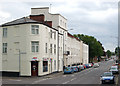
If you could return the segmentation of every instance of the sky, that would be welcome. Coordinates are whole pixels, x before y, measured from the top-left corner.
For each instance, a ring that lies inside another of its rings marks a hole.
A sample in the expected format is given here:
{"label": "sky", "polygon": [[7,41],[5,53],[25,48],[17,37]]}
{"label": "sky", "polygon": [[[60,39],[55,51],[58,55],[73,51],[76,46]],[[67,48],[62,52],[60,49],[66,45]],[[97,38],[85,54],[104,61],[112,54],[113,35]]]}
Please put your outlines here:
{"label": "sky", "polygon": [[[58,13],[64,16],[68,21],[67,25],[68,27],[68,31],[72,34],[83,34],[91,36],[93,36],[99,41],[102,43],[105,50],[110,50],[113,52],[117,46],[118,44],[118,5],[118,0],[10,0],[0,0],[0,24],[2,24],[22,17],[27,16],[31,14],[31,8],[38,7],[50,7],[50,3],[51,4],[51,8],[50,12],[53,13]],[[69,30],[72,29],[74,30]]]}

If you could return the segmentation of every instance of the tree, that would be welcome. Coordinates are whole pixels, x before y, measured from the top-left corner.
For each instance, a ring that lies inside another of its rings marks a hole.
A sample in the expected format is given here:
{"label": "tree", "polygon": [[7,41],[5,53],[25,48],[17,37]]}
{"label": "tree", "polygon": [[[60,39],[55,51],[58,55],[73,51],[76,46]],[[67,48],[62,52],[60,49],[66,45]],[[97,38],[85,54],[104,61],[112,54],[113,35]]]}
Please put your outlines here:
{"label": "tree", "polygon": [[110,50],[107,50],[106,55],[107,53],[108,58],[110,58],[112,54]]}
{"label": "tree", "polygon": [[117,57],[118,55],[118,50],[119,52],[119,56],[120,54],[120,47],[116,47],[115,49],[115,53]]}
{"label": "tree", "polygon": [[89,45],[89,57],[90,61],[89,62],[93,61],[94,56],[95,57],[99,57],[104,54],[104,49],[101,43],[99,42],[101,41],[97,41],[97,39],[92,36],[85,35],[81,34],[74,34],[74,36],[81,40],[86,44]]}

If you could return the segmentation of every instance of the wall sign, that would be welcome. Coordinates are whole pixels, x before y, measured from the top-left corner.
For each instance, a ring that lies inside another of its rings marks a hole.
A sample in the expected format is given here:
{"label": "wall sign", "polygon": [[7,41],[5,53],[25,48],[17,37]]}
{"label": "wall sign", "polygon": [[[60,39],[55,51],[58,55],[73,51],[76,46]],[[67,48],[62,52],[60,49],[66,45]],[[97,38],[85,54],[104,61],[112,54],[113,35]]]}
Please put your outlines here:
{"label": "wall sign", "polygon": [[33,61],[37,61],[39,59],[37,57],[33,57],[32,60]]}

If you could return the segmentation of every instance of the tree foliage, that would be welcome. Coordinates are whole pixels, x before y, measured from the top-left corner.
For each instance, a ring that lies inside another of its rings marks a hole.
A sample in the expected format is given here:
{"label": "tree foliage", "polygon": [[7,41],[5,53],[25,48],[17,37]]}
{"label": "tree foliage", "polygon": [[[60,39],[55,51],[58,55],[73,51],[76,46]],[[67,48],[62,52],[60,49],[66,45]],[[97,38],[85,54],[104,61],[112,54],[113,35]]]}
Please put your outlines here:
{"label": "tree foliage", "polygon": [[104,53],[104,48],[103,48],[101,43],[99,42],[101,41],[97,41],[97,39],[92,36],[85,35],[81,34],[74,34],[74,36],[81,40],[86,44],[89,45],[89,58],[93,58],[92,59],[95,57],[99,57],[103,55]]}
{"label": "tree foliage", "polygon": [[108,57],[109,58],[110,58],[112,54],[113,53],[109,50],[108,49],[106,53]]}
{"label": "tree foliage", "polygon": [[120,56],[120,47],[116,47],[115,49],[115,53],[118,57],[118,51]]}

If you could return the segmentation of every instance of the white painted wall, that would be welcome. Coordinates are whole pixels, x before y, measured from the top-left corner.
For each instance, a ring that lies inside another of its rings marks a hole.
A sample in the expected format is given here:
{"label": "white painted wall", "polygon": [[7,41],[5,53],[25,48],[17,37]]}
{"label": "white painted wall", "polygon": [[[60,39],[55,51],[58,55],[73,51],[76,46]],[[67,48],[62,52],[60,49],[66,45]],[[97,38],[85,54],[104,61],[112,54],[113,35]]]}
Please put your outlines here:
{"label": "white painted wall", "polygon": [[83,64],[85,64],[89,63],[89,49],[88,45],[84,44],[83,45]]}
{"label": "white painted wall", "polygon": [[68,36],[67,39],[67,51],[70,51],[70,55],[66,56],[65,55],[64,61],[65,59],[65,66],[79,63],[82,63],[82,41],[78,41],[78,40],[72,37]]}
{"label": "white painted wall", "polygon": [[[67,51],[66,50],[65,46],[67,45],[67,19],[61,15],[59,14],[53,14],[49,13],[49,7],[44,7],[46,8],[32,8],[31,11],[31,15],[37,15],[44,14],[45,18],[45,22],[47,20],[48,21],[52,21],[52,27],[57,29],[58,31],[59,29],[59,33],[60,33],[59,36],[59,58],[58,56],[59,62],[59,71],[62,71],[63,69],[63,64],[64,66],[63,61],[63,57],[64,59],[63,55],[63,51]],[[60,34],[64,34],[62,35],[60,35]]]}
{"label": "white painted wall", "polygon": [[2,28],[0,26],[0,71],[2,71]]}
{"label": "white painted wall", "polygon": [[[5,27],[8,28],[8,36],[7,38],[3,38],[3,42],[7,42],[8,44],[8,52],[7,54],[3,54],[3,71],[19,72],[19,59],[18,50],[15,49],[20,49],[22,53],[23,52],[26,52],[26,54],[21,54],[21,66],[20,64],[21,68],[21,76],[31,76],[31,62],[33,57],[37,57],[39,62],[39,66],[38,70],[39,75],[49,74],[49,73],[57,71],[58,70],[54,70],[54,62],[52,62],[52,72],[51,69],[51,64],[49,60],[49,59],[48,60],[48,66],[50,63],[50,68],[47,68],[50,69],[50,70],[47,71],[49,72],[44,72],[43,74],[43,69],[42,65],[43,67],[42,61],[43,63],[43,58],[47,58],[52,58],[54,60],[52,61],[57,60],[57,31],[52,29],[54,31],[52,32],[56,32],[56,41],[53,37],[51,40],[50,36],[50,32],[51,28],[48,27],[44,25],[40,24],[20,24],[22,25],[9,26]],[[53,43],[51,44],[56,44],[56,54],[45,53],[45,43],[48,43],[48,49],[50,49],[50,44]],[[31,50],[31,41],[39,41],[39,52],[37,53],[32,53]],[[31,34],[31,25],[39,25],[39,33],[41,34],[35,35]],[[16,45],[15,42],[20,43]],[[57,64],[56,62],[56,66],[57,68]]]}

